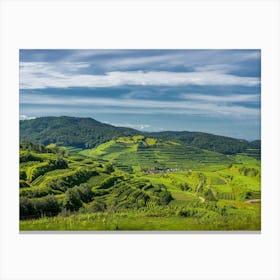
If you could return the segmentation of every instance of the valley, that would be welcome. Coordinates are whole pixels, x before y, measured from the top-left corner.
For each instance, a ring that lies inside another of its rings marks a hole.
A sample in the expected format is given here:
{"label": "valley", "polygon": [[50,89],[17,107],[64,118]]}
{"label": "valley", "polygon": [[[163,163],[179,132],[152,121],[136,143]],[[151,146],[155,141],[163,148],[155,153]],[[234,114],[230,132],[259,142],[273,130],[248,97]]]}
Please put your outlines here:
{"label": "valley", "polygon": [[[209,136],[213,141],[207,141],[206,134],[174,133],[144,133],[134,130],[114,127],[94,121],[94,125],[100,128],[96,139],[90,138],[89,134],[95,132],[90,119],[75,119],[75,141],[68,141],[72,132],[67,117],[49,119],[45,118],[21,122],[20,160],[20,230],[174,230],[261,230],[261,187],[260,144],[219,136]],[[47,130],[48,136],[41,141]],[[190,137],[196,137],[194,142]],[[63,128],[62,121],[67,128]],[[60,124],[55,126],[54,122]]]}

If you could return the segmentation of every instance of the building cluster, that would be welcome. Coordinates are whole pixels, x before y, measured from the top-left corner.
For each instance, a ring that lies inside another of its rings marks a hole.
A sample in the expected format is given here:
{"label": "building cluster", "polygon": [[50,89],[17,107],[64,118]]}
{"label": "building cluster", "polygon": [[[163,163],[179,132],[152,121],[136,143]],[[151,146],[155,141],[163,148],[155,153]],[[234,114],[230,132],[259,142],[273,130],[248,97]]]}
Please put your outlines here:
{"label": "building cluster", "polygon": [[148,174],[154,174],[163,173],[178,172],[182,170],[178,168],[167,168],[165,169],[159,168],[155,169],[143,169],[141,170]]}

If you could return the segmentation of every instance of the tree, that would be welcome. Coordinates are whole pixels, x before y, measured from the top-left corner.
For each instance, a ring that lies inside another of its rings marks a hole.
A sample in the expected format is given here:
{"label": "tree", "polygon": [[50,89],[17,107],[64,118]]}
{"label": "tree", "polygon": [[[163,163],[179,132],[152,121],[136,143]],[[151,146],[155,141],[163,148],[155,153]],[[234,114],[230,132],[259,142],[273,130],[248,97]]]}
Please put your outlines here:
{"label": "tree", "polygon": [[65,198],[63,204],[64,206],[67,210],[76,211],[82,206],[82,203],[80,195],[77,189],[75,188],[71,188],[73,189],[68,189],[65,193]]}
{"label": "tree", "polygon": [[85,183],[86,184],[82,184],[78,187],[74,187],[78,190],[81,200],[86,203],[87,203],[91,201],[92,201],[93,197],[93,193],[90,186],[89,185]]}
{"label": "tree", "polygon": [[32,217],[34,218],[36,216],[36,212],[34,208],[34,204],[33,204],[31,199],[24,197],[20,197],[20,219],[24,219]]}
{"label": "tree", "polygon": [[103,212],[105,211],[107,207],[105,202],[100,200],[96,200],[98,201],[94,201],[91,205],[90,207],[91,211],[96,212]]}
{"label": "tree", "polygon": [[60,205],[57,200],[55,196],[53,195],[48,195],[42,199],[41,204],[41,209],[40,209],[43,213],[44,215],[49,216],[53,216],[57,215],[60,211],[61,210]]}

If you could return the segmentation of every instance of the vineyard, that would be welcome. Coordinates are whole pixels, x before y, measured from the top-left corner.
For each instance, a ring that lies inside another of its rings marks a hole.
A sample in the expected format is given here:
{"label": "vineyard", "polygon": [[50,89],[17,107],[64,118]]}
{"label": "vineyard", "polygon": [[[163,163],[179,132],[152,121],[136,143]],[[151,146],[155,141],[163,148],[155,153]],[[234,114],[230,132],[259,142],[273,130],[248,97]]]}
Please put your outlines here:
{"label": "vineyard", "polygon": [[260,230],[260,203],[261,199],[260,180],[260,160],[244,154],[228,155],[191,146],[179,141],[166,141],[142,135],[125,136],[103,143],[92,149],[83,149],[67,146],[45,145],[28,142],[20,142],[20,230],[27,230]]}

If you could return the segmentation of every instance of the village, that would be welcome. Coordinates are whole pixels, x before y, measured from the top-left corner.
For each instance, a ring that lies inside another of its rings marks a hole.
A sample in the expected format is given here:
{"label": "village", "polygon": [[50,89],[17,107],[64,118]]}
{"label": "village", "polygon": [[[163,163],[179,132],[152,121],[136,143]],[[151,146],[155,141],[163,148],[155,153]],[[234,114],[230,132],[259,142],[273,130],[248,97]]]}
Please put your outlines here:
{"label": "village", "polygon": [[178,168],[156,168],[154,169],[142,169],[142,171],[148,174],[152,174],[165,173],[178,172],[182,170]]}

